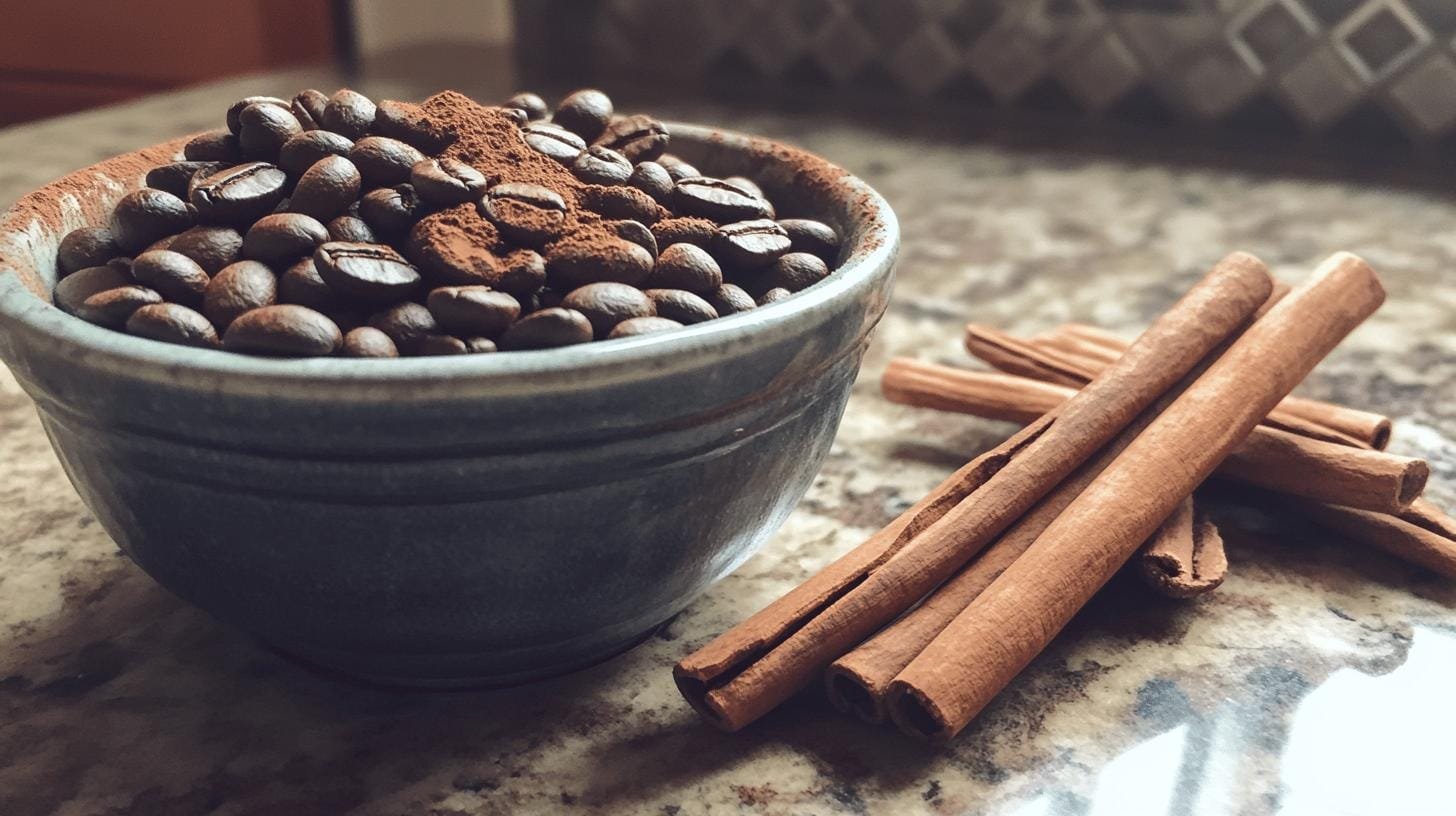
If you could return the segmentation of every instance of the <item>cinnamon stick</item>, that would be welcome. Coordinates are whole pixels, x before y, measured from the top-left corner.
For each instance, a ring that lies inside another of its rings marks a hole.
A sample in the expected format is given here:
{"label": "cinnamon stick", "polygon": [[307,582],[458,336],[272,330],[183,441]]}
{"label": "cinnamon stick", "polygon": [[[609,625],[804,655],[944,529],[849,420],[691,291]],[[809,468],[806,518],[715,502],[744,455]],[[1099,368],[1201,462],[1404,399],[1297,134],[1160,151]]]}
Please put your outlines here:
{"label": "cinnamon stick", "polygon": [[890,716],[908,734],[946,738],[959,732],[1019,671],[1036,656],[1172,511],[1326,354],[1381,303],[1385,295],[1374,272],[1360,258],[1341,252],[1323,263],[1310,280],[1256,321],[1088,486],[1036,541],[923,651],[892,683],[889,699]]}
{"label": "cinnamon stick", "polygon": [[[1400,513],[1424,490],[1430,468],[1423,460],[1316,440],[1260,425],[1218,466],[1217,475],[1285,494],[1384,513]],[[898,402],[994,418],[1025,422],[1052,408],[1075,393],[1073,389],[1009,375],[965,370],[897,357],[887,368],[881,385],[887,397]]]}
{"label": "cinnamon stick", "polygon": [[[761,620],[747,631],[731,630],[674,667],[680,691],[716,725],[734,731],[756,719],[816,679],[828,664],[907,610],[965,564],[1198,364],[1209,352],[1243,327],[1273,287],[1264,264],[1247,254],[1236,253],[1223,260],[1094,381],[1066,402],[1038,434],[990,478],[843,594],[824,598],[827,605],[804,618]],[[765,642],[764,629],[785,633],[778,642]]]}
{"label": "cinnamon stick", "polygon": [[830,699],[841,711],[852,712],[869,722],[882,722],[885,716],[885,696],[893,679],[958,615],[1018,557],[1126,447],[1146,425],[1151,415],[1147,412],[1046,497],[957,574],[934,591],[924,602],[830,665],[824,675]]}
{"label": "cinnamon stick", "polygon": [[1196,510],[1194,499],[1190,496],[1184,499],[1158,529],[1139,554],[1137,567],[1145,582],[1167,596],[1177,598],[1190,598],[1211,591],[1220,585],[1226,577],[1228,565],[1222,539],[1215,525]]}
{"label": "cinnamon stick", "polygon": [[[1356,439],[1377,450],[1385,450],[1390,441],[1392,426],[1390,419],[1382,415],[1327,402],[1294,396],[1290,396],[1281,402],[1279,408],[1289,415],[1338,432],[1346,437]],[[1085,356],[1090,354],[1119,355],[1127,344],[1119,337],[1096,327],[1074,323],[1065,325],[1043,336],[1047,342],[1064,345],[1073,350],[1080,350]]]}
{"label": "cinnamon stick", "polygon": [[[992,328],[971,324],[966,327],[965,346],[970,353],[1000,370],[1053,383],[1077,387],[1093,379],[1105,366],[1102,362],[1083,356],[1070,354],[1056,348],[1037,345]],[[1335,429],[1309,421],[1286,410],[1281,404],[1262,420],[1262,424],[1310,438],[1355,447],[1372,447],[1365,440],[1353,437]]]}
{"label": "cinnamon stick", "polygon": [[[1401,559],[1417,564],[1448,578],[1456,578],[1456,537],[1452,536],[1451,519],[1427,503],[1410,515],[1383,514],[1330,504],[1299,501],[1293,505],[1314,522],[1357,542],[1378,547]],[[1429,526],[1432,514],[1439,520]]]}

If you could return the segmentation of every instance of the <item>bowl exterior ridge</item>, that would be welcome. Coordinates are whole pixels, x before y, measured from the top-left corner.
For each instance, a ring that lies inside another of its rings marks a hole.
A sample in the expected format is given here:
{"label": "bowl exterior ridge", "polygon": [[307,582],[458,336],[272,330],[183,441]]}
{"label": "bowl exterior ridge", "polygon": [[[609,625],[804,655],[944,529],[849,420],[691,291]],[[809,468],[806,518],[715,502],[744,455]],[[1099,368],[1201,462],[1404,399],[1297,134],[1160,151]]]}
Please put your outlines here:
{"label": "bowl exterior ridge", "polygon": [[671,333],[550,351],[384,361],[267,359],[165,345],[96,327],[59,312],[42,297],[54,282],[55,247],[66,230],[103,220],[115,200],[141,183],[139,168],[177,154],[182,139],[89,167],[25,198],[0,219],[0,354],[31,396],[70,480],[106,530],[143,569],[185,600],[312,662],[370,678],[421,685],[516,681],[552,674],[613,653],[636,641],[749,556],[778,527],[811,483],[832,443],[867,341],[888,300],[898,230],[888,207],[867,186],[831,165],[766,141],[673,124],[674,151],[715,173],[753,173],[788,210],[830,220],[845,234],[847,249],[835,275],[786,301]]}

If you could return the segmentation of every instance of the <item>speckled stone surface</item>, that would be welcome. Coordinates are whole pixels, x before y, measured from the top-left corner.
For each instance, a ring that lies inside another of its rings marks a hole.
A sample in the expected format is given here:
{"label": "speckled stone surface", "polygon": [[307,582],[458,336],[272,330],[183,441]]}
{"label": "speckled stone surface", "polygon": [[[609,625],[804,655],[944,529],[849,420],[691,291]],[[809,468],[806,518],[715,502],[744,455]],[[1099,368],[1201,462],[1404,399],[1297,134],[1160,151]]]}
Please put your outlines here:
{"label": "speckled stone surface", "polygon": [[[0,371],[0,814],[656,814],[934,813],[939,814],[1449,814],[1449,755],[1456,724],[1456,588],[1382,554],[1363,551],[1281,514],[1222,505],[1233,575],[1215,595],[1185,604],[1161,600],[1121,577],[956,742],[931,748],[836,715],[814,690],[737,736],[704,727],[674,691],[670,663],[766,603],[883,524],[967,458],[1004,437],[1011,426],[892,405],[878,395],[876,377],[893,354],[960,363],[959,326],[969,318],[1029,333],[1072,318],[1131,332],[1163,308],[1226,250],[1253,250],[1292,281],[1336,248],[1361,252],[1384,274],[1391,300],[1317,371],[1301,391],[1387,412],[1397,419],[1394,449],[1432,459],[1432,497],[1451,506],[1456,489],[1456,204],[1427,194],[1041,149],[1019,150],[847,121],[696,106],[667,111],[795,141],[857,171],[886,195],[901,215],[905,238],[895,302],[876,336],[829,463],[800,507],[765,549],[638,649],[584,672],[519,689],[443,694],[395,693],[317,676],[171,598],[118,553],[68,484],[23,393]],[[332,76],[279,75],[188,91],[101,112],[0,132],[0,204],[76,166],[216,121],[227,102],[244,94],[331,86]],[[365,89],[400,96],[425,90],[381,83]]]}

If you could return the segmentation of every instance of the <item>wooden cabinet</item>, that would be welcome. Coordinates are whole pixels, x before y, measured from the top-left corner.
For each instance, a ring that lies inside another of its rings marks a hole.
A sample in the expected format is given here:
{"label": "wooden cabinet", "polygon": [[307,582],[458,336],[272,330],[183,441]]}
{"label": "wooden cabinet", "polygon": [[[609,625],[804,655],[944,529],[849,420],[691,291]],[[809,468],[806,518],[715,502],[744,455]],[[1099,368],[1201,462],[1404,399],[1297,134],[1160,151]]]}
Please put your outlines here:
{"label": "wooden cabinet", "polygon": [[155,91],[246,72],[333,59],[340,39],[336,29],[336,2],[329,0],[230,0],[226,2],[197,2],[193,0],[23,0],[5,5],[0,21],[0,126],[114,102]]}

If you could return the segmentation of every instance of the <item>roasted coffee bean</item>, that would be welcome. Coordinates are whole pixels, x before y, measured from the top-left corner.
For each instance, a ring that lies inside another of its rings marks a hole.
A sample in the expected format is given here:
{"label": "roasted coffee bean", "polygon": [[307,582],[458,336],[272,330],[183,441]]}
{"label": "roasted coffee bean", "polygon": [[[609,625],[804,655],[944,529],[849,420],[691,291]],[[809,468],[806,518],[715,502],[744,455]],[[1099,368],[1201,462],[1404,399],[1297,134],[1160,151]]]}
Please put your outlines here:
{"label": "roasted coffee bean", "polygon": [[486,286],[451,286],[434,288],[427,297],[427,306],[439,325],[447,331],[460,335],[494,337],[506,330],[520,315],[521,307],[519,301],[507,293],[493,290]]}
{"label": "roasted coffee bean", "polygon": [[323,114],[329,100],[328,96],[321,91],[314,89],[305,89],[296,95],[290,103],[290,109],[303,127],[309,131],[317,130],[323,128]]}
{"label": "roasted coffee bean", "polygon": [[463,340],[449,335],[426,335],[418,340],[415,344],[412,351],[417,356],[446,356],[466,354],[470,351]]}
{"label": "roasted coffee bean", "polygon": [[68,275],[78,270],[101,265],[123,253],[110,229],[106,227],[92,226],[79,228],[66,234],[59,243],[57,250],[57,265],[62,276]]}
{"label": "roasted coffee bean", "polygon": [[388,237],[405,235],[415,223],[426,214],[426,208],[411,185],[406,183],[370,191],[360,201],[360,216],[376,233]]}
{"label": "roasted coffee bean", "polygon": [[425,306],[407,300],[373,315],[368,320],[368,325],[385,333],[395,344],[401,352],[410,353],[421,338],[431,335],[439,334],[441,330],[431,312]]}
{"label": "roasted coffee bean", "polygon": [[723,276],[719,264],[709,253],[700,247],[686,243],[677,243],[669,246],[661,252],[646,285],[656,289],[679,289],[702,295],[711,294],[723,284]]}
{"label": "roasted coffee bean", "polygon": [[588,342],[593,339],[592,325],[582,313],[568,308],[552,307],[539,310],[514,323],[497,341],[500,348],[506,350],[546,349]]}
{"label": "roasted coffee bean", "polygon": [[526,112],[518,108],[502,108],[501,110],[510,121],[518,128],[523,127],[530,122],[529,117]]}
{"label": "roasted coffee bean", "polygon": [[143,250],[158,239],[179,233],[193,225],[194,215],[183,201],[170,193],[149,188],[141,188],[122,197],[113,210],[110,230],[121,249],[128,253],[135,253]]}
{"label": "roasted coffee bean", "polygon": [[757,302],[759,306],[763,306],[783,300],[789,297],[793,294],[789,289],[778,287],[769,290],[760,297]]}
{"label": "roasted coffee bean", "polygon": [[225,116],[225,120],[228,130],[234,134],[241,134],[243,118],[242,111],[255,104],[265,104],[279,107],[286,111],[290,111],[290,102],[279,98],[270,96],[250,96],[233,103],[227,110]]}
{"label": "roasted coffee bean", "polygon": [[208,274],[191,258],[170,250],[155,250],[142,253],[133,259],[131,270],[133,278],[139,283],[157,291],[166,299],[189,306],[199,305],[209,280]]}
{"label": "roasted coffee bean", "polygon": [[355,146],[351,140],[327,130],[309,130],[290,138],[280,147],[277,164],[293,177],[299,177],[321,160],[330,156],[344,156]]}
{"label": "roasted coffee bean", "polygon": [[496,344],[492,339],[481,337],[471,337],[464,340],[467,348],[470,353],[495,353],[498,349]]}
{"label": "roasted coffee bean", "polygon": [[584,314],[592,326],[596,339],[604,339],[617,324],[631,318],[651,316],[655,314],[653,300],[636,287],[618,283],[592,283],[574,290],[566,295],[561,305]]}
{"label": "roasted coffee bean", "polygon": [[648,251],[655,263],[658,253],[658,245],[649,228],[639,222],[630,220],[621,220],[619,221],[608,221],[603,224],[604,228],[617,237],[635,244]]}
{"label": "roasted coffee bean", "polygon": [[634,187],[620,186],[591,186],[582,191],[580,197],[581,205],[587,209],[613,219],[629,219],[648,225],[656,223],[664,212],[649,195]]}
{"label": "roasted coffee bean", "polygon": [[125,329],[130,334],[169,343],[206,348],[215,348],[219,346],[219,340],[215,328],[207,318],[191,308],[175,303],[157,303],[143,306],[135,310],[126,321]]}
{"label": "roasted coffee bean", "polygon": [[243,260],[229,265],[217,273],[207,284],[203,294],[202,312],[220,329],[224,331],[232,321],[242,314],[253,309],[275,304],[278,300],[278,279],[269,267],[257,261]]}
{"label": "roasted coffee bean", "polygon": [[768,264],[789,251],[791,244],[786,232],[774,221],[767,219],[759,219],[728,224],[720,227],[713,246],[716,255],[741,268],[758,268]]}
{"label": "roasted coffee bean", "polygon": [[184,200],[188,198],[190,181],[199,174],[209,175],[231,165],[226,163],[202,161],[179,161],[155,167],[147,173],[145,181],[147,187],[168,192]]}
{"label": "roasted coffee bean", "polygon": [[199,219],[206,223],[240,225],[246,225],[271,212],[284,198],[288,182],[286,172],[274,165],[263,162],[252,162],[235,166],[199,180],[192,189],[191,202],[197,209]]}
{"label": "roasted coffee bean", "polygon": [[173,235],[171,236],[165,236],[150,244],[141,251],[145,252],[169,249],[171,245],[177,236]]}
{"label": "roasted coffee bean", "polygon": [[563,128],[545,123],[533,123],[521,128],[522,136],[527,145],[562,164],[570,166],[586,148],[586,143],[577,135]]}
{"label": "roasted coffee bean", "polygon": [[497,184],[488,190],[480,205],[481,213],[492,222],[506,239],[528,247],[541,247],[559,235],[565,220],[567,209],[564,199],[555,191],[539,185],[524,183]]}
{"label": "roasted coffee bean", "polygon": [[388,100],[382,100],[377,103],[377,112],[372,132],[377,135],[399,140],[429,154],[436,154],[445,149],[453,140],[453,136],[428,130],[417,118],[418,106],[410,103]]}
{"label": "roasted coffee bean", "polygon": [[791,292],[798,292],[827,277],[829,273],[828,267],[822,259],[815,255],[804,252],[789,252],[779,257],[763,270],[760,276],[760,284],[763,289],[783,288]]}
{"label": "roasted coffee bean", "polygon": [[278,279],[278,301],[287,304],[301,305],[326,313],[332,313],[338,310],[342,304],[341,297],[322,278],[312,257],[299,260],[292,265]]}
{"label": "roasted coffee bean", "polygon": [[572,172],[581,180],[590,184],[610,185],[625,184],[633,172],[633,165],[625,156],[611,149],[600,146],[593,146],[578,155],[571,165]]}
{"label": "roasted coffee bean", "polygon": [[123,329],[127,320],[135,310],[143,306],[162,302],[162,296],[154,290],[140,285],[126,285],[120,287],[99,291],[85,298],[77,308],[75,314],[88,322],[114,329]]}
{"label": "roasted coffee bean", "polygon": [[656,159],[668,172],[674,182],[690,178],[700,177],[702,175],[697,168],[673,154],[663,154]]}
{"label": "roasted coffee bean", "polygon": [[477,170],[464,162],[448,158],[427,158],[418,162],[410,169],[409,180],[423,200],[433,205],[443,207],[480,199],[489,184],[487,178]]}
{"label": "roasted coffee bean", "polygon": [[392,248],[381,244],[360,244],[340,242],[327,242],[318,247],[314,254],[314,262],[319,274],[332,289],[345,295],[372,302],[385,303],[408,297],[420,282],[419,272]]}
{"label": "roasted coffee bean", "polygon": [[303,128],[286,104],[258,103],[244,107],[239,115],[240,128],[238,137],[244,156],[251,159],[276,161],[283,144],[293,137],[303,132]]}
{"label": "roasted coffee bean", "polygon": [[621,239],[562,241],[549,248],[546,254],[547,277],[552,287],[567,292],[590,283],[603,282],[617,282],[635,286],[643,283],[651,272],[654,260],[649,252],[636,244]]}
{"label": "roasted coffee bean", "polygon": [[613,149],[633,162],[653,160],[662,154],[669,142],[669,133],[661,122],[648,116],[639,114],[616,118],[610,122],[604,132],[595,140],[596,144]]}
{"label": "roasted coffee bean", "polygon": [[327,221],[344,212],[358,197],[362,182],[360,173],[351,161],[343,156],[331,155],[317,161],[303,173],[290,198],[290,209],[294,212],[310,216],[321,221]]}
{"label": "roasted coffee bean", "polygon": [[255,309],[238,316],[228,327],[223,336],[222,344],[227,350],[281,356],[322,356],[332,354],[342,343],[342,334],[337,324],[324,314],[303,306],[287,304],[277,304]]}
{"label": "roasted coffee bean", "polygon": [[343,356],[361,358],[397,358],[399,354],[398,349],[388,335],[378,329],[368,326],[360,326],[350,330],[344,335],[340,352]]}
{"label": "roasted coffee bean", "polygon": [[426,158],[419,150],[399,140],[380,136],[368,136],[357,141],[347,155],[361,173],[365,188],[385,187],[409,182],[412,166]]}
{"label": "roasted coffee bean", "polygon": [[767,200],[762,188],[755,181],[743,176],[731,176],[722,180],[739,188],[748,194],[758,198]]}
{"label": "roasted coffee bean", "polygon": [[534,121],[543,119],[549,114],[549,108],[543,99],[535,93],[527,92],[522,92],[516,94],[503,103],[502,107],[519,109],[525,111],[529,120]]}
{"label": "roasted coffee bean", "polygon": [[598,138],[604,131],[611,119],[614,111],[612,102],[606,94],[596,89],[581,89],[570,94],[559,103],[552,118],[552,123],[573,132],[589,143]]}
{"label": "roasted coffee bean", "polygon": [[213,275],[226,266],[235,262],[242,256],[243,237],[235,228],[220,226],[200,225],[191,228],[174,237],[167,248],[194,260],[208,275]]}
{"label": "roasted coffee bean", "polygon": [[421,222],[411,233],[406,244],[407,257],[422,270],[433,285],[486,285],[496,288],[501,276],[502,262],[482,242],[442,240],[421,230],[425,222]]}
{"label": "roasted coffee bean", "polygon": [[239,141],[235,134],[225,129],[206,131],[194,137],[185,144],[183,151],[185,160],[220,162],[231,164],[241,161],[243,157]]}
{"label": "roasted coffee bean", "polygon": [[677,289],[649,289],[644,294],[652,300],[657,315],[671,319],[686,325],[712,320],[719,316],[715,308],[705,299],[688,291]]}
{"label": "roasted coffee bean", "polygon": [[498,259],[496,266],[496,277],[488,284],[496,289],[517,296],[536,291],[546,282],[546,264],[542,254],[530,249],[517,249]]}
{"label": "roasted coffee bean", "polygon": [[830,226],[821,222],[809,219],[783,219],[778,222],[790,237],[793,252],[807,252],[818,256],[828,263],[834,263],[837,258],[840,242],[837,232]]}
{"label": "roasted coffee bean", "polygon": [[633,318],[623,321],[615,326],[608,335],[608,339],[614,339],[652,334],[675,329],[682,328],[683,324],[664,317],[650,316]]}
{"label": "roasted coffee bean", "polygon": [[328,222],[327,229],[331,240],[358,243],[377,243],[378,241],[372,229],[361,219],[355,216],[341,215]]}
{"label": "roasted coffee bean", "polygon": [[709,218],[721,224],[767,218],[771,212],[767,202],[726,181],[705,177],[693,177],[676,182],[673,193],[674,205],[679,213]]}
{"label": "roasted coffee bean", "polygon": [[323,111],[322,123],[325,128],[348,138],[357,141],[369,133],[377,114],[377,108],[374,102],[367,97],[349,89],[341,89],[331,96]]}
{"label": "roasted coffee bean", "polygon": [[312,255],[317,247],[331,240],[327,228],[315,218],[297,213],[279,213],[266,216],[254,223],[245,236],[242,248],[243,257],[252,260],[256,260],[274,267],[282,268],[299,258]]}
{"label": "roasted coffee bean", "polygon": [[721,317],[754,309],[757,305],[755,301],[746,290],[732,283],[726,283],[705,298]]}
{"label": "roasted coffee bean", "polygon": [[717,233],[717,225],[708,219],[695,217],[677,217],[661,220],[650,227],[660,247],[678,243],[689,243],[706,249],[710,248]]}
{"label": "roasted coffee bean", "polygon": [[54,304],[65,312],[75,314],[89,297],[101,292],[133,284],[127,265],[109,263],[91,266],[75,271],[59,281],[52,294]]}
{"label": "roasted coffee bean", "polygon": [[664,167],[655,161],[642,161],[637,163],[627,182],[630,186],[646,193],[657,203],[663,206],[672,206],[672,191],[675,183]]}

